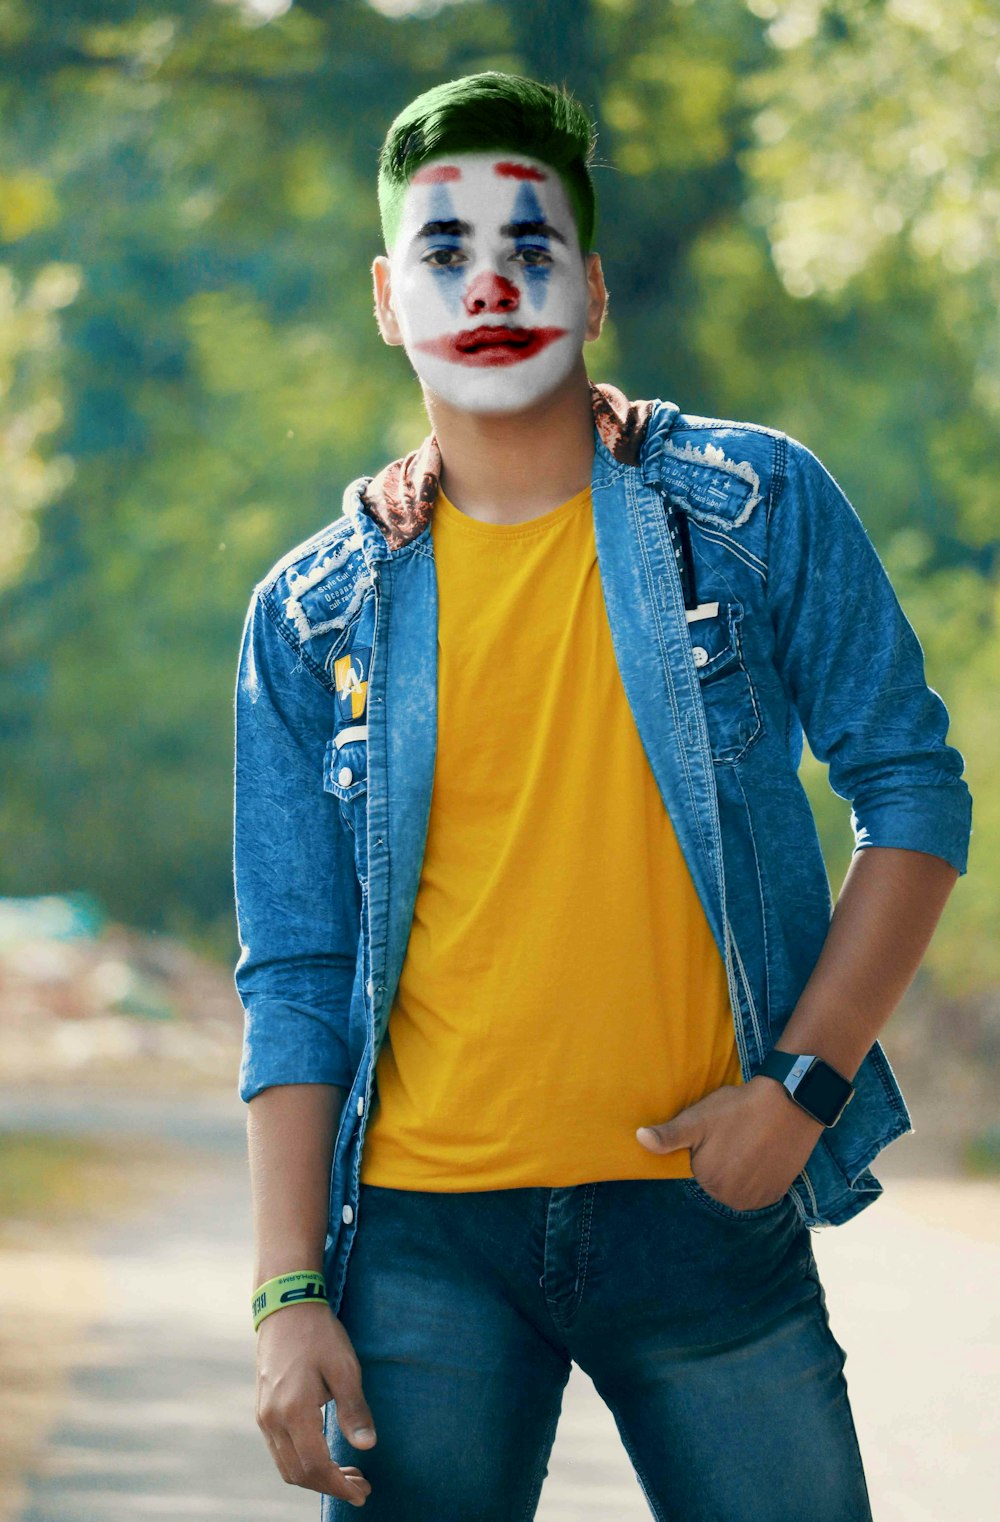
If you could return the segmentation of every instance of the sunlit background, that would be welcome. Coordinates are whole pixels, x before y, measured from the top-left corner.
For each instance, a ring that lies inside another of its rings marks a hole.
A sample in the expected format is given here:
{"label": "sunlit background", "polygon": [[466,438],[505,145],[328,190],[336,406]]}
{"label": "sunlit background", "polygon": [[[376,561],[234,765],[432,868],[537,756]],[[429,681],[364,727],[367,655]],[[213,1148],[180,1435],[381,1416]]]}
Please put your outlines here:
{"label": "sunlit background", "polygon": [[[858,508],[924,647],[928,680],[945,697],[975,803],[971,857],[916,981],[883,1038],[918,1123],[896,1166],[924,1179],[988,1180],[1000,1170],[995,1081],[1000,1048],[1000,823],[997,580],[1000,408],[1000,12],[990,0],[600,0],[0,0],[0,1004],[0,1265],[19,1288],[0,1340],[0,1522],[70,1522],[55,1478],[26,1501],[25,1476],[39,1471],[86,1316],[60,1322],[60,1348],[38,1359],[31,1284],[101,1283],[102,1237],[177,1175],[186,1131],[193,1161],[171,1209],[223,1148],[233,1190],[244,1190],[236,1090],[241,1018],[231,981],[237,952],[231,881],[232,702],[240,628],[253,585],[281,553],[337,516],[345,483],[417,445],[428,426],[404,351],[381,343],[372,312],[371,260],[381,249],[375,192],[376,153],[392,116],[417,92],[445,78],[494,67],[569,85],[597,118],[598,246],[612,300],[604,335],[586,351],[591,377],[698,412],[784,428],[820,456]],[[853,849],[848,808],[808,754],[803,767],[836,894]],[[232,1518],[318,1516],[316,1497],[277,1493],[266,1513],[237,1507]],[[244,1395],[230,1441],[260,1443]],[[135,1518],[113,1485],[93,1515]],[[250,1262],[241,1237],[231,1253],[241,1297]],[[920,1501],[896,1490],[900,1519],[921,1522]],[[71,1271],[57,1250],[92,1233]],[[166,1506],[143,1517],[225,1515]]]}

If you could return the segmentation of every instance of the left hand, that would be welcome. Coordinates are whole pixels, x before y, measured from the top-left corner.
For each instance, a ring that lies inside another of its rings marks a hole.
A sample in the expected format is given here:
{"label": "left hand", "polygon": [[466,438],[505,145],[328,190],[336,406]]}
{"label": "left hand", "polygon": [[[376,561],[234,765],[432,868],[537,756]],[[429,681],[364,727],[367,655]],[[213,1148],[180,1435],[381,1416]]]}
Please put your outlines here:
{"label": "left hand", "polygon": [[704,1190],[721,1203],[735,1210],[755,1210],[777,1202],[803,1168],[824,1127],[793,1102],[774,1079],[758,1075],[741,1085],[726,1085],[710,1093],[666,1122],[638,1129],[635,1136],[651,1152],[664,1153],[690,1147],[692,1173]]}

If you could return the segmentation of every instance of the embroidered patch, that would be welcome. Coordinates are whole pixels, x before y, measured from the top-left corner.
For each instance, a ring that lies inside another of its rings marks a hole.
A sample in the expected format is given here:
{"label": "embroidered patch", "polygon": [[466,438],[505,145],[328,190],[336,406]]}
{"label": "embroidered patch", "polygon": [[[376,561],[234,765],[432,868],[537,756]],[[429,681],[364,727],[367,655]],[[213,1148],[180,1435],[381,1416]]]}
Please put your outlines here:
{"label": "embroidered patch", "polygon": [[334,675],[339,717],[344,721],[354,723],[363,716],[366,708],[369,666],[371,653],[370,648],[357,648],[334,661]]}
{"label": "embroidered patch", "polygon": [[664,454],[676,462],[673,473],[682,505],[697,521],[710,523],[728,531],[746,522],[761,497],[761,485],[759,475],[748,461],[730,459],[720,447],[708,441],[702,449],[687,441],[681,446],[668,438],[664,444]]}

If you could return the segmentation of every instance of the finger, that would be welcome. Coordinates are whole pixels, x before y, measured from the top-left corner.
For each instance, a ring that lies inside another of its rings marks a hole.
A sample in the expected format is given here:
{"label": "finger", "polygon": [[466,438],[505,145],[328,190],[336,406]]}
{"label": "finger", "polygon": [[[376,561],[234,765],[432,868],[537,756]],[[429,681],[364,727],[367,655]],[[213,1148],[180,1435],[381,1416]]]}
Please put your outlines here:
{"label": "finger", "polygon": [[651,1151],[667,1153],[684,1148],[695,1149],[704,1139],[708,1122],[718,1101],[718,1091],[714,1091],[688,1106],[666,1122],[637,1128],[636,1138]]}
{"label": "finger", "polygon": [[370,1493],[371,1485],[355,1465],[342,1470],[331,1458],[317,1407],[313,1418],[302,1413],[288,1423],[287,1435],[294,1448],[298,1469],[296,1483],[303,1487],[344,1498],[360,1505],[360,1499]]}
{"label": "finger", "polygon": [[648,1150],[659,1153],[666,1153],[694,1145],[697,1137],[697,1128],[687,1117],[687,1112],[682,1112],[680,1115],[665,1123],[637,1128],[636,1137]]}
{"label": "finger", "polygon": [[377,1441],[374,1419],[363,1394],[360,1363],[353,1361],[348,1367],[338,1364],[335,1371],[326,1370],[325,1382],[335,1402],[336,1419],[343,1436],[356,1448],[370,1448]]}
{"label": "finger", "polygon": [[273,1461],[284,1482],[289,1484],[293,1483],[292,1472],[296,1462],[294,1450],[288,1442],[259,1423],[264,1438]]}

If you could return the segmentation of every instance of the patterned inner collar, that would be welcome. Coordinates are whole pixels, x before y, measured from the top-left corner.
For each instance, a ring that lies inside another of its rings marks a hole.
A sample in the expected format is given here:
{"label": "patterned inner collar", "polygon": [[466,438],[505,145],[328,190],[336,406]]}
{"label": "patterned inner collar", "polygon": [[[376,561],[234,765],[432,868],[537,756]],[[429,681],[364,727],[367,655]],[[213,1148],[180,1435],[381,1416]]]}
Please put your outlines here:
{"label": "patterned inner collar", "polygon": [[[390,548],[398,549],[415,539],[427,525],[438,494],[441,465],[440,449],[433,431],[425,438],[417,449],[385,466],[369,483],[362,494],[363,510],[379,524]],[[595,427],[602,442],[615,459],[629,465],[637,464],[654,402],[650,401],[629,401],[620,389],[611,384],[590,381],[590,387]]]}

